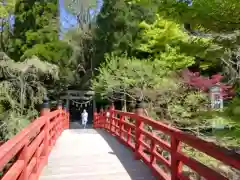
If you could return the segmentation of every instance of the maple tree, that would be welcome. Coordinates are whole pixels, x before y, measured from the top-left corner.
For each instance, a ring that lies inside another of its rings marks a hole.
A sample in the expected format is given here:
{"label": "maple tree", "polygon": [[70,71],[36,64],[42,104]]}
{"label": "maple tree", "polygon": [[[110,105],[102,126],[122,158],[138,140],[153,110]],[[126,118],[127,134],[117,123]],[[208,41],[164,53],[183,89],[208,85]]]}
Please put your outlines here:
{"label": "maple tree", "polygon": [[191,86],[195,88],[199,89],[205,92],[208,92],[211,87],[215,85],[219,85],[222,91],[223,100],[230,99],[234,96],[235,93],[232,86],[222,82],[221,81],[224,77],[220,74],[216,74],[209,77],[201,76],[199,72],[192,72],[187,69],[186,69],[182,71],[182,76],[185,82],[186,83]]}

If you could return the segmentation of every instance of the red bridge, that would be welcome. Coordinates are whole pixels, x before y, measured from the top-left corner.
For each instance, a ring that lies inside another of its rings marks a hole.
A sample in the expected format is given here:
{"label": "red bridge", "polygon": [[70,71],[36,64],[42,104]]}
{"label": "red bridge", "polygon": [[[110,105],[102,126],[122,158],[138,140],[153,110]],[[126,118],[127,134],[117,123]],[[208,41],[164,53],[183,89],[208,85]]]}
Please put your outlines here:
{"label": "red bridge", "polygon": [[[0,168],[2,172],[0,179],[5,180],[61,180],[65,179],[74,180],[108,180],[112,179],[121,180],[156,179],[187,180],[191,178],[187,172],[190,168],[206,180],[223,180],[228,179],[225,175],[197,161],[194,157],[190,157],[183,147],[187,146],[197,150],[211,157],[236,170],[240,170],[240,161],[239,154],[230,152],[226,149],[218,147],[212,143],[205,141],[154,120],[133,113],[123,112],[115,110],[110,111],[111,117],[106,119],[104,111],[99,114],[95,113],[93,127],[92,129],[73,129],[69,128],[69,113],[61,108],[52,112],[47,111],[43,111],[42,116],[33,121],[30,125],[0,147]],[[147,130],[149,126],[153,130]]]}

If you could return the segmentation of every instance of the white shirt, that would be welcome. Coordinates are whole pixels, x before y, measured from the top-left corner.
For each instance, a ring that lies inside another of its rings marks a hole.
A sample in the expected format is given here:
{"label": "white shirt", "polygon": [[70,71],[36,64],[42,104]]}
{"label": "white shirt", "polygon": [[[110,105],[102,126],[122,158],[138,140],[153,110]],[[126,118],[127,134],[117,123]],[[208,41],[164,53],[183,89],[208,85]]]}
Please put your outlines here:
{"label": "white shirt", "polygon": [[88,119],[88,113],[87,112],[83,112],[81,115],[82,117],[82,121],[87,121]]}

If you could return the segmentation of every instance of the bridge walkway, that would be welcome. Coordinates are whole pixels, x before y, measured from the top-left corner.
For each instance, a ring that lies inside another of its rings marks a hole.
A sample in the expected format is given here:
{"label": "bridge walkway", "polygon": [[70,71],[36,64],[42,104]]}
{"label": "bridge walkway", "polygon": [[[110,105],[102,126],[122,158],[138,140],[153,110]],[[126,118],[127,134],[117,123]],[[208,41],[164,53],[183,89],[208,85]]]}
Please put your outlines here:
{"label": "bridge walkway", "polygon": [[98,129],[80,129],[72,128],[74,129],[65,130],[57,141],[48,159],[48,163],[43,170],[39,180],[63,180],[67,179],[72,180],[133,180],[152,180],[156,179],[152,175],[151,171],[142,161],[134,160],[134,155],[131,150],[122,144],[113,136],[104,130]]}

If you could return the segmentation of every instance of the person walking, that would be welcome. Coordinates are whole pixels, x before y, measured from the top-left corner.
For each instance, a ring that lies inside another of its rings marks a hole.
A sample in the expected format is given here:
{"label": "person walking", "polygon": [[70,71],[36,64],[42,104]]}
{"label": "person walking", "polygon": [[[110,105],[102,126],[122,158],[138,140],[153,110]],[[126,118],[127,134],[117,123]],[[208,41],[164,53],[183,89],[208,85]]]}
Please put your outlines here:
{"label": "person walking", "polygon": [[81,115],[82,120],[82,124],[85,130],[87,124],[88,118],[88,114],[86,110],[84,109]]}

